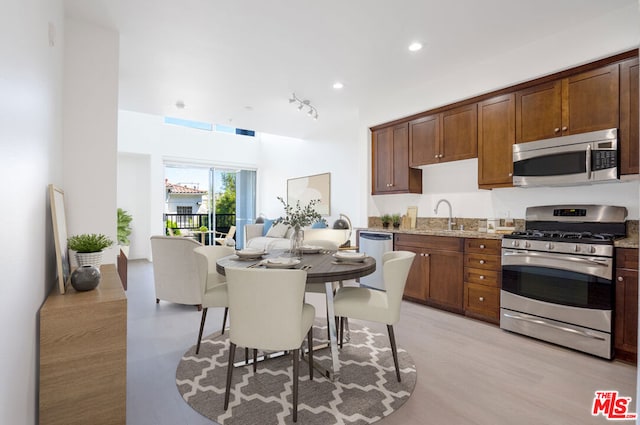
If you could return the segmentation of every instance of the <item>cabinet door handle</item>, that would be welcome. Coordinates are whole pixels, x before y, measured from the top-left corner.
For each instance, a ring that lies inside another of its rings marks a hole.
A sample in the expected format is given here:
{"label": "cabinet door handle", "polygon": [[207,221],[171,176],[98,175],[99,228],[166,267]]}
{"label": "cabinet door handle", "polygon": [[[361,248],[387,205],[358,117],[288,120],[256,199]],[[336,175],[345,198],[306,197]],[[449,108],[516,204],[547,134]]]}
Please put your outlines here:
{"label": "cabinet door handle", "polygon": [[554,133],[558,133],[560,130],[560,128],[555,128],[554,131]]}
{"label": "cabinet door handle", "polygon": [[484,280],[485,278],[485,276],[484,275],[480,275],[479,278],[480,280]]}
{"label": "cabinet door handle", "polygon": [[479,247],[481,249],[485,249],[485,245],[484,244],[480,244]]}
{"label": "cabinet door handle", "polygon": [[513,176],[513,173],[508,173],[508,176],[511,177]]}
{"label": "cabinet door handle", "polygon": [[563,132],[568,130],[568,127],[564,126],[563,125],[562,130]]}
{"label": "cabinet door handle", "polygon": [[437,153],[434,157],[435,158],[437,159],[438,157]]}
{"label": "cabinet door handle", "polygon": [[481,264],[485,264],[485,260],[479,260],[480,265]]}
{"label": "cabinet door handle", "polygon": [[617,279],[620,283],[621,282],[625,280],[624,279],[622,276],[618,276]]}
{"label": "cabinet door handle", "polygon": [[484,297],[479,297],[479,301],[482,302],[484,301]]}

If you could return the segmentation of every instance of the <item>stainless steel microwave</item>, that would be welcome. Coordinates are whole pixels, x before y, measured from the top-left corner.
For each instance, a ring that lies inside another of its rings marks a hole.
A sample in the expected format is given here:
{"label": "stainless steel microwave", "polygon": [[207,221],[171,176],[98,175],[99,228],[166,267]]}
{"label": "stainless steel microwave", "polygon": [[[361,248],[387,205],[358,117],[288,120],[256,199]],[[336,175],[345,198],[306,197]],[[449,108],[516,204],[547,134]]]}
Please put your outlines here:
{"label": "stainless steel microwave", "polygon": [[517,144],[513,144],[513,186],[556,186],[573,185],[612,181],[619,181],[618,150],[617,129],[609,129]]}

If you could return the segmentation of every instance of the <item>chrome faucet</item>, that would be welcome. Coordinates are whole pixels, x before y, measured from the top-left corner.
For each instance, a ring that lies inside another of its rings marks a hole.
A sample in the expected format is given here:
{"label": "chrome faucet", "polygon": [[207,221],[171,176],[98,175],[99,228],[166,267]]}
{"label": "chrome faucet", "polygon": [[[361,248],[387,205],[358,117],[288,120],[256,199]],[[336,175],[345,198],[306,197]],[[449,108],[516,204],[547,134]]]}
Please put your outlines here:
{"label": "chrome faucet", "polygon": [[452,207],[449,201],[445,199],[440,199],[437,203],[435,208],[434,209],[434,213],[437,214],[439,205],[443,202],[446,203],[449,209],[448,226],[448,230],[452,230],[452,225],[456,223],[452,223]]}

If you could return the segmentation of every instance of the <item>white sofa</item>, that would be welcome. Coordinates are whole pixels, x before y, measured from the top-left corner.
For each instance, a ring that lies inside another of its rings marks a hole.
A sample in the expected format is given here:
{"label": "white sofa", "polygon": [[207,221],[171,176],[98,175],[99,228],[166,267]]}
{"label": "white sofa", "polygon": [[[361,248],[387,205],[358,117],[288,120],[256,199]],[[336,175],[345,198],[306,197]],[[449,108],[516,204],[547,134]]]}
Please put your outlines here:
{"label": "white sofa", "polygon": [[[290,240],[293,230],[289,229],[284,237],[269,237],[264,235],[264,224],[245,224],[244,234],[245,238],[244,243],[245,248],[257,249],[267,251],[278,249],[289,249],[291,244]],[[349,233],[349,229],[313,228],[304,228],[304,240],[328,240],[336,242],[339,246],[345,243],[348,239]]]}

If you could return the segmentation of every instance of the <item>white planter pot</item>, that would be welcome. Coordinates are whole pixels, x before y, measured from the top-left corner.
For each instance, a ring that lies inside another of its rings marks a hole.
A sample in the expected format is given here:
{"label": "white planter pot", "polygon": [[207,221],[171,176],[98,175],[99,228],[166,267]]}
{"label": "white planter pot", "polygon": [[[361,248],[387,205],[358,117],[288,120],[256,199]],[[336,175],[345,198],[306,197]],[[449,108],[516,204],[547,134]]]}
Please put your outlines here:
{"label": "white planter pot", "polygon": [[75,252],[75,256],[78,266],[88,265],[92,265],[99,268],[102,263],[103,251],[88,253],[83,253]]}

